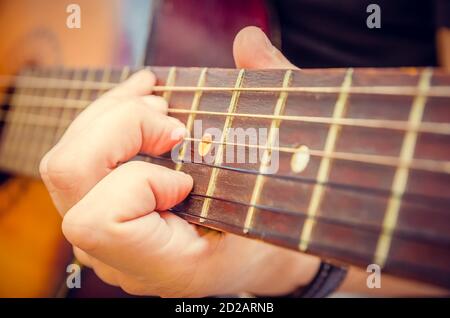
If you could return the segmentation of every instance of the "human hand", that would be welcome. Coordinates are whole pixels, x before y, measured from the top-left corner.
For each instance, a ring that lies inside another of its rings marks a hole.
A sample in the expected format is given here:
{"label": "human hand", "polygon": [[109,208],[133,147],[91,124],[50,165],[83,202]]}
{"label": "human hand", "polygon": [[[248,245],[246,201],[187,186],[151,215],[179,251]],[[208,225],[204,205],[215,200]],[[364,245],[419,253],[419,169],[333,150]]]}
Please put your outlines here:
{"label": "human hand", "polygon": [[[202,234],[192,225],[166,210],[183,200],[192,189],[192,179],[189,175],[145,162],[126,162],[139,153],[157,155],[168,151],[181,140],[184,134],[184,124],[167,115],[167,103],[160,97],[149,95],[156,79],[150,71],[145,70],[138,73],[91,104],[71,125],[56,146],[45,155],[40,166],[41,175],[59,212],[63,217],[63,233],[73,246],[76,257],[84,264],[93,268],[100,278],[110,284],[119,286],[129,293],[139,295],[156,295],[165,297],[184,296],[203,296],[246,292],[269,295],[286,293],[308,282],[314,274],[319,262],[317,258],[237,236],[213,231]],[[234,56],[238,67],[253,68],[289,68],[293,67],[270,43],[258,28],[245,28],[235,39]]]}

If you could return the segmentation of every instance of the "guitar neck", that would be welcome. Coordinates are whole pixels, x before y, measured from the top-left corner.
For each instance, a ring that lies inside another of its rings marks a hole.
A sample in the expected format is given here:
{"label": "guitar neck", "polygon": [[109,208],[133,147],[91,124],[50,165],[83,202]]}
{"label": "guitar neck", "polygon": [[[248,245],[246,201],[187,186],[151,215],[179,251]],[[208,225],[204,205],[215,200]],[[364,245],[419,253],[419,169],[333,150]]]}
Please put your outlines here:
{"label": "guitar neck", "polygon": [[[387,272],[450,287],[450,224],[448,215],[450,204],[450,76],[434,69],[400,69],[270,70],[248,70],[152,67],[158,79],[154,92],[165,97],[170,103],[169,114],[182,120],[192,133],[177,149],[176,156],[146,157],[140,158],[191,174],[196,182],[191,196],[172,210],[192,222],[224,231],[256,238],[285,247],[360,266],[376,263]],[[72,120],[93,100],[128,77],[132,72],[127,68],[120,70],[73,70],[58,68],[26,69],[15,78],[12,88],[5,96],[2,111],[2,132],[0,146],[0,167],[6,171],[37,176],[39,159],[60,137]],[[265,133],[263,138],[252,139],[254,131]],[[208,133],[213,128],[219,129],[221,134]],[[240,134],[230,134],[238,128],[242,129]],[[245,160],[237,160],[240,153]]]}

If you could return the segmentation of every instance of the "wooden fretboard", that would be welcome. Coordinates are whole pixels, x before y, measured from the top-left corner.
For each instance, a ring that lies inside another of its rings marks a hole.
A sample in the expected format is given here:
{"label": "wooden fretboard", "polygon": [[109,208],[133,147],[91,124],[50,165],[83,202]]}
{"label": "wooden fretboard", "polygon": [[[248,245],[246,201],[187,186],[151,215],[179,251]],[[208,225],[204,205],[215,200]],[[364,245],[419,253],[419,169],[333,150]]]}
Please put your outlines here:
{"label": "wooden fretboard", "polygon": [[[175,162],[168,156],[139,158],[190,173],[196,182],[190,197],[172,211],[192,222],[224,231],[256,238],[282,246],[365,267],[372,263],[378,264],[387,272],[450,287],[450,76],[434,69],[379,69],[293,70],[248,70],[154,67],[158,82],[155,92],[164,96],[170,102],[170,114],[186,123],[188,129],[192,130],[195,120],[201,120],[202,128],[266,128],[269,133],[265,143],[256,145],[247,139],[237,141],[224,134],[210,141],[202,134],[193,134],[180,146],[178,158]],[[16,173],[37,176],[40,158],[59,138],[71,121],[94,99],[129,76],[131,70],[73,70],[61,68],[25,69],[13,79],[0,78],[0,83],[12,85],[4,95],[1,117],[0,169]],[[226,159],[227,149],[243,147],[246,154],[255,147],[259,155],[256,162],[234,163]],[[279,170],[270,174],[266,161],[275,152],[279,153]],[[207,162],[198,152],[212,145],[212,161]],[[187,159],[194,156],[201,159],[197,163]]]}

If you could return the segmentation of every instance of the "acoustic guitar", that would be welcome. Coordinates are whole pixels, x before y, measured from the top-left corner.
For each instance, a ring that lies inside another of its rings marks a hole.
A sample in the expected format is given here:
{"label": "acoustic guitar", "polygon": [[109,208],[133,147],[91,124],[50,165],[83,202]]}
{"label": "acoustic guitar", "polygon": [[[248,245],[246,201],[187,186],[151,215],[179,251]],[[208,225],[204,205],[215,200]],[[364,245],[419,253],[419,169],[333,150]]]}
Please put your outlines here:
{"label": "acoustic guitar", "polygon": [[[450,75],[433,68],[383,69],[246,70],[227,68],[195,67],[203,62],[190,58],[199,54],[187,54],[173,66],[151,66],[158,79],[154,92],[168,99],[170,115],[179,118],[193,133],[178,146],[175,161],[169,154],[157,157],[139,156],[136,160],[146,160],[189,173],[194,178],[195,188],[185,201],[172,209],[174,213],[198,225],[263,241],[347,264],[365,267],[369,264],[378,264],[386,273],[450,288],[450,86]],[[65,274],[65,266],[71,262],[70,248],[61,235],[59,217],[38,178],[38,164],[44,153],[55,144],[71,121],[91,102],[107,90],[128,78],[138,67],[122,66],[128,64],[137,65],[140,58],[148,65],[166,65],[169,54],[165,48],[165,36],[154,35],[155,30],[175,31],[163,26],[174,21],[171,9],[176,1],[160,2],[148,43],[152,54],[138,54],[123,43],[115,40],[124,30],[109,31],[109,27],[118,25],[118,7],[124,8],[126,2],[79,1],[83,11],[83,27],[73,31],[65,27],[65,4],[52,1],[2,1],[0,5],[0,18],[3,35],[0,48],[2,98],[0,153],[0,167],[4,171],[21,177],[8,178],[1,187],[0,242],[0,296],[49,296],[55,294]],[[226,132],[231,128],[263,128],[269,132],[264,144],[232,139],[225,133],[216,138],[193,131],[196,121],[201,121],[203,128],[218,127]],[[233,33],[254,17],[252,23],[267,29],[270,24],[269,12],[260,1],[250,1],[243,19],[237,19],[229,29]],[[256,150],[258,154],[256,162],[230,162],[226,156],[231,151],[243,151],[247,158]],[[229,66],[230,56],[220,59],[214,49],[203,65]],[[229,35],[217,36],[218,47],[230,45]],[[270,159],[276,154],[279,159],[279,169],[270,172]],[[20,25],[12,23],[18,13],[23,14]],[[233,1],[226,6],[233,12]]]}

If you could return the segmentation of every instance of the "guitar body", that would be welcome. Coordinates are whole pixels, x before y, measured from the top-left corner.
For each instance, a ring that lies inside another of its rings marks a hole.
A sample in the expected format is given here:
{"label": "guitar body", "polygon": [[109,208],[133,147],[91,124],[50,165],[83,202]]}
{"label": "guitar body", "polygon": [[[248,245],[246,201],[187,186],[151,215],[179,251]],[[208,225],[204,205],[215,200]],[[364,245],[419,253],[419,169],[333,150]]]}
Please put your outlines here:
{"label": "guitar body", "polygon": [[[23,66],[36,65],[45,66],[57,65],[76,68],[122,66],[126,65],[137,66],[144,62],[161,65],[195,65],[233,67],[231,48],[234,34],[245,25],[257,25],[268,31],[268,16],[264,1],[250,1],[244,6],[238,1],[229,1],[225,4],[218,1],[208,1],[208,10],[198,10],[198,4],[183,0],[153,1],[154,19],[152,25],[152,33],[147,47],[151,54],[145,54],[149,24],[151,20],[152,1],[142,0],[132,2],[116,0],[79,0],[81,19],[81,29],[71,29],[67,27],[66,20],[72,12],[66,12],[68,2],[51,0],[26,0],[10,1],[2,0],[0,4],[0,74],[16,74]],[[49,297],[57,295],[66,278],[66,266],[73,258],[70,245],[65,241],[60,230],[61,220],[42,182],[35,178],[1,175],[0,194],[0,297]],[[99,286],[98,281],[91,283],[86,277],[96,279],[90,270],[82,280],[86,287],[74,293],[79,296],[119,295],[118,291]],[[181,43],[170,39],[186,32],[187,27],[196,35],[183,40],[196,40],[195,49],[188,43]],[[215,50],[204,50],[211,47],[211,41],[214,41]],[[214,10],[214,19],[210,14],[210,10]],[[173,21],[182,21],[174,26]]]}
{"label": "guitar body", "polygon": [[[15,74],[25,65],[31,64],[44,65],[70,65],[77,67],[113,65],[119,63],[117,54],[120,50],[120,43],[117,38],[119,13],[118,1],[102,0],[91,1],[87,0],[77,2],[82,9],[82,29],[67,29],[66,24],[66,1],[41,0],[0,1],[0,28],[1,32],[0,51],[0,74]],[[54,207],[42,182],[37,179],[4,175],[0,189],[0,297],[48,297],[54,295],[65,278],[65,268],[72,258],[70,245],[64,240],[60,229],[61,219]]]}

